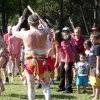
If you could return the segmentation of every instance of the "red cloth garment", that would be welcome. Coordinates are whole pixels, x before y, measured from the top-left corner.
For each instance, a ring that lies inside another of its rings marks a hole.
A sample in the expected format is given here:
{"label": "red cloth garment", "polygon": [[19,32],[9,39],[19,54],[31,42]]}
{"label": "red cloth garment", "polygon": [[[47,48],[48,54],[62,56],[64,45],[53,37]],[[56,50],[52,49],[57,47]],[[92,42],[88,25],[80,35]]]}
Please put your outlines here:
{"label": "red cloth garment", "polygon": [[21,46],[22,40],[14,36],[10,36],[12,37],[9,37],[8,42],[9,45],[8,46],[9,51],[13,58],[14,57],[15,58],[19,56],[21,52]]}
{"label": "red cloth garment", "polygon": [[47,60],[43,59],[45,60],[41,59],[43,60],[35,58],[36,61],[38,65],[38,67],[37,69],[35,65],[31,65],[31,63],[34,63],[32,59],[27,59],[25,62],[25,67],[26,71],[30,74],[35,74],[33,73],[40,75],[44,73],[44,72],[48,70]]}
{"label": "red cloth garment", "polygon": [[55,61],[56,59],[52,57],[49,56],[47,60],[48,68],[49,71],[52,71],[56,68],[54,67]]}
{"label": "red cloth garment", "polygon": [[80,37],[80,39],[75,39],[74,37],[74,42],[76,49],[77,52],[80,53],[83,51],[84,51],[84,47],[83,44],[85,40],[83,37]]}

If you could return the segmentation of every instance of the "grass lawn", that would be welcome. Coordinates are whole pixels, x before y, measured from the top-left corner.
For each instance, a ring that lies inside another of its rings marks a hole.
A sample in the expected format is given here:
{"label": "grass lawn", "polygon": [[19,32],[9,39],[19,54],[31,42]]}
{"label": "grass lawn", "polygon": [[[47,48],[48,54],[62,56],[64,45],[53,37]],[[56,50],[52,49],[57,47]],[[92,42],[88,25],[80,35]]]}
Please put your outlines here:
{"label": "grass lawn", "polygon": [[[23,85],[23,84],[19,77],[17,75],[12,83],[11,80],[9,85],[5,85],[5,91],[1,94],[0,99],[1,100],[28,100],[27,95],[27,87]],[[91,100],[90,95],[91,95],[91,91],[90,89],[86,89],[88,90],[88,93],[84,94],[83,93],[81,94],[77,94],[76,91],[76,86],[74,86],[74,93],[70,94],[65,93],[61,92],[56,92],[57,87],[58,85],[58,81],[55,81],[55,85],[51,85],[51,92],[52,100]],[[44,100],[44,96],[42,92],[43,89],[36,89],[35,94],[36,94],[35,99],[36,100]]]}

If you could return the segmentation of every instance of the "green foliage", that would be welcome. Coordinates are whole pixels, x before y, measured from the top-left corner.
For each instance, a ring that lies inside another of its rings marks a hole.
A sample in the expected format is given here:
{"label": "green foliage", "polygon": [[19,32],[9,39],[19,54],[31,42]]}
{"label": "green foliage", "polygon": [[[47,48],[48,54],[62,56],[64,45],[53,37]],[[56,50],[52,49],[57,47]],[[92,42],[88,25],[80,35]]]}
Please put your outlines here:
{"label": "green foliage", "polygon": [[[60,12],[60,8],[61,4],[60,3],[62,0],[4,0],[5,4],[7,5],[5,6],[7,10],[8,18],[11,23],[16,22],[16,16],[20,16],[22,13],[24,9],[25,8],[26,8],[28,4],[32,7],[33,10],[37,12],[45,19],[49,19],[50,22],[54,25],[58,23],[59,22],[59,18],[61,18],[60,15],[61,12]],[[95,3],[94,1],[96,0],[63,0],[63,8],[61,11],[63,11],[63,15],[62,18],[63,24],[71,27],[68,19],[70,15],[70,17],[71,17],[73,21],[75,26],[84,26],[84,22],[82,17],[82,13],[80,9],[80,6],[82,6],[84,15],[86,20],[86,23],[90,23],[88,24],[92,25],[88,27],[92,27],[94,22],[94,13]],[[97,19],[96,17],[97,21],[97,22],[100,21],[100,18],[98,16],[100,16],[99,10],[100,12],[100,7],[97,7]],[[0,0],[0,7],[2,7],[2,2],[3,0]],[[100,0],[97,0],[98,4],[100,3]],[[11,20],[15,19],[14,21]],[[29,14],[31,14],[30,11]],[[99,26],[99,23],[97,23],[98,24]],[[0,11],[2,11],[1,9]]]}
{"label": "green foliage", "polygon": [[9,24],[13,25],[17,24],[19,16],[17,13],[15,16],[10,16],[8,22]]}

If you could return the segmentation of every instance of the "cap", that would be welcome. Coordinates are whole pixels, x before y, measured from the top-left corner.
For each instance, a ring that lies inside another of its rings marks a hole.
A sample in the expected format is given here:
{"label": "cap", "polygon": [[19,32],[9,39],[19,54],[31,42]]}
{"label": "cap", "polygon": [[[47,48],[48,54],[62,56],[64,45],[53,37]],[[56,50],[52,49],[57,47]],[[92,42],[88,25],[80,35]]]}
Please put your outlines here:
{"label": "cap", "polygon": [[66,26],[61,30],[64,31],[70,32],[70,31],[69,27]]}

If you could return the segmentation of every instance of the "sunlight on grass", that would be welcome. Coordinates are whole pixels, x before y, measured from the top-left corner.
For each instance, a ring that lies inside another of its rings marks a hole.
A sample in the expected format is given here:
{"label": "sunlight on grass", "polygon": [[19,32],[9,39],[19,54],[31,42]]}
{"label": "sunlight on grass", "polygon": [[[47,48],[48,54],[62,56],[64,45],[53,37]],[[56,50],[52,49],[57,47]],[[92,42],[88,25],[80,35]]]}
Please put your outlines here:
{"label": "sunlight on grass", "polygon": [[[24,86],[22,82],[18,76],[16,76],[14,81],[12,83],[11,80],[9,85],[5,85],[5,90],[2,94],[1,93],[0,100],[28,100],[27,95],[27,86]],[[91,89],[90,91],[89,89],[87,94],[77,94],[76,91],[76,86],[74,86],[74,93],[70,94],[65,93],[61,92],[56,92],[58,82],[57,80],[55,85],[51,85],[51,92],[52,100],[91,100],[91,98],[89,97],[91,93]],[[44,96],[42,91],[44,90],[42,89],[36,89],[35,94],[36,94],[35,96],[35,100],[44,100]]]}

